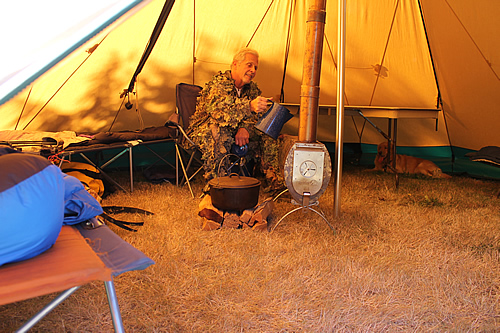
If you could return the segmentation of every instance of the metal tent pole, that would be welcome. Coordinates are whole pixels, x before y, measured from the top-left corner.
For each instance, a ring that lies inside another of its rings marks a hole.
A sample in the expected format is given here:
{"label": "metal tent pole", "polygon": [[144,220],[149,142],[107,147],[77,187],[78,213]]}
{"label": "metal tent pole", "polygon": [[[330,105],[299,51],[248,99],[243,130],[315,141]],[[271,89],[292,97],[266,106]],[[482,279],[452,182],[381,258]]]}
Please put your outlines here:
{"label": "metal tent pole", "polygon": [[335,172],[334,177],[335,190],[334,197],[334,215],[337,219],[340,215],[341,189],[342,162],[343,160],[344,112],[344,104],[345,76],[345,30],[346,24],[345,20],[346,12],[346,0],[339,0],[338,15],[338,48],[337,52],[338,56],[337,79],[337,112],[336,117],[337,119],[335,161],[334,168]]}

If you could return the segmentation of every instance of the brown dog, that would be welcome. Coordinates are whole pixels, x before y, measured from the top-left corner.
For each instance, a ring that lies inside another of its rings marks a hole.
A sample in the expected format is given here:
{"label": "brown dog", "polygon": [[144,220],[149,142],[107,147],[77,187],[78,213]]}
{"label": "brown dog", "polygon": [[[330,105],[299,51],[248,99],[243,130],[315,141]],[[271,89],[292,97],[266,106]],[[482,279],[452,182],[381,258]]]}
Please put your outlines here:
{"label": "brown dog", "polygon": [[[396,160],[395,169],[397,173],[420,174],[436,178],[450,178],[452,177],[442,172],[442,170],[435,164],[431,161],[411,156],[396,154]],[[392,150],[389,152],[388,146],[388,142],[384,141],[378,145],[376,157],[374,163],[375,165],[374,169],[370,169],[370,171],[383,171],[394,172],[391,161],[392,159]],[[393,147],[392,143],[390,147]]]}

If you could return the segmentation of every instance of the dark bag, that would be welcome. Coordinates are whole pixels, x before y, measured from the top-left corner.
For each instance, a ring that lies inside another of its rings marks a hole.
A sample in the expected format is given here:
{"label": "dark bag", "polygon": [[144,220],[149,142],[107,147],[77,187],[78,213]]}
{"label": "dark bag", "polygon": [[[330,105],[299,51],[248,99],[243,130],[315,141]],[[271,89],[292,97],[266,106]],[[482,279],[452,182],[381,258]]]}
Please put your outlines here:
{"label": "dark bag", "polygon": [[65,173],[74,177],[80,180],[85,187],[98,201],[109,194],[115,192],[116,188],[108,181],[103,177],[99,170],[90,164],[79,162],[72,162],[64,161],[61,166],[61,170]]}

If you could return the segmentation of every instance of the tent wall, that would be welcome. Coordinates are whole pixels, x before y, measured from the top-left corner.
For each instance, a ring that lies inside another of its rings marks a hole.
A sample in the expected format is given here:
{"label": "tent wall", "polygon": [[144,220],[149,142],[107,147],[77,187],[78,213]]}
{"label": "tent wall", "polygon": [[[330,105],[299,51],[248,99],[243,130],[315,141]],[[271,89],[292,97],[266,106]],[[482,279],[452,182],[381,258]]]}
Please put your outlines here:
{"label": "tent wall", "polygon": [[500,136],[499,132],[500,118],[500,42],[498,38],[500,34],[500,25],[497,18],[500,14],[500,3],[495,1],[483,0],[471,2],[465,1],[423,0],[422,6],[441,92],[451,140],[454,146],[476,149],[489,145],[500,146]]}
{"label": "tent wall", "polygon": [[[283,95],[285,102],[299,103],[308,2],[288,0],[223,1],[217,2],[186,0],[176,1],[154,50],[138,79],[137,92],[138,101],[130,111],[122,107],[112,130],[134,130],[140,127],[135,106],[140,110],[145,126],[161,126],[175,108],[175,85],[180,82],[203,85],[216,71],[228,69],[232,56],[239,48],[247,45],[258,50],[261,56],[256,80],[266,97],[280,98],[286,56],[286,70]],[[399,121],[398,144],[406,146],[445,146],[449,144],[470,149],[478,149],[487,145],[500,145],[500,138],[494,125],[499,123],[498,101],[500,94],[497,73],[500,46],[497,40],[499,25],[494,18],[500,14],[500,3],[485,0],[476,2],[461,0],[422,0],[422,9],[445,111],[438,121],[438,130],[433,119],[405,119]],[[119,95],[127,86],[142,54],[163,5],[163,0],[155,0],[106,36],[99,35],[34,83],[28,100],[24,108],[31,86],[0,107],[0,129],[14,129],[24,107],[17,129],[53,131],[66,130],[94,132],[108,130],[122,102]],[[382,1],[348,0],[347,5],[346,69],[346,105],[432,108],[437,106],[438,91],[418,0],[386,0]],[[328,1],[320,96],[320,104],[336,104],[336,71],[337,1]],[[379,143],[384,138],[360,118],[346,118],[345,142]],[[318,139],[332,141],[335,137],[335,115],[319,115]],[[84,63],[43,109],[39,116],[30,121],[72,73],[86,58]],[[374,122],[382,128],[386,127],[387,120],[379,119]],[[294,118],[287,127],[287,131],[296,131],[292,125],[299,122]],[[92,55],[84,51],[99,43]]]}
{"label": "tent wall", "polygon": [[3,15],[0,21],[0,29],[3,33],[1,41],[10,48],[0,55],[0,104],[4,103],[37,78],[95,35],[105,29],[111,29],[116,26],[145,5],[150,0],[90,0],[83,3],[69,3],[63,0],[50,0],[42,2],[8,1],[2,4],[2,11]]}

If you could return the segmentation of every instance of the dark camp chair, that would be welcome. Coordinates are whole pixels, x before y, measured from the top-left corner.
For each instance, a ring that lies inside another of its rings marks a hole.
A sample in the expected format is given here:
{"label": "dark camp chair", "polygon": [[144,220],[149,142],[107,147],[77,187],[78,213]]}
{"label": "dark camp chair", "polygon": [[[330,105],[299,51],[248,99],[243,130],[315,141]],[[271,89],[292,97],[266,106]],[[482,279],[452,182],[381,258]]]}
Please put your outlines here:
{"label": "dark camp chair", "polygon": [[[179,83],[176,87],[176,115],[179,121],[169,121],[169,125],[176,126],[177,132],[175,143],[176,155],[176,182],[177,186],[181,186],[187,184],[190,191],[194,198],[194,194],[190,182],[203,168],[203,164],[199,156],[199,151],[196,145],[188,136],[186,132],[189,126],[190,117],[193,115],[196,109],[196,101],[202,87],[193,84]],[[185,143],[190,142],[192,148],[187,149]],[[179,163],[182,170],[182,176],[179,175]]]}
{"label": "dark camp chair", "polygon": [[[175,115],[178,119],[170,119],[169,124],[177,127],[177,134],[175,142],[176,156],[176,182],[178,187],[187,184],[192,195],[194,197],[190,182],[199,172],[203,170],[203,163],[200,158],[201,152],[194,142],[190,139],[186,133],[190,123],[190,118],[196,110],[196,102],[202,87],[193,84],[179,83],[176,87],[176,105],[177,109]],[[241,158],[233,154],[229,154],[234,160],[229,159],[225,171],[227,174],[234,172],[244,175],[248,175],[249,173]],[[179,178],[179,163],[181,167],[183,176]],[[190,143],[191,148],[187,149],[186,141]]]}

